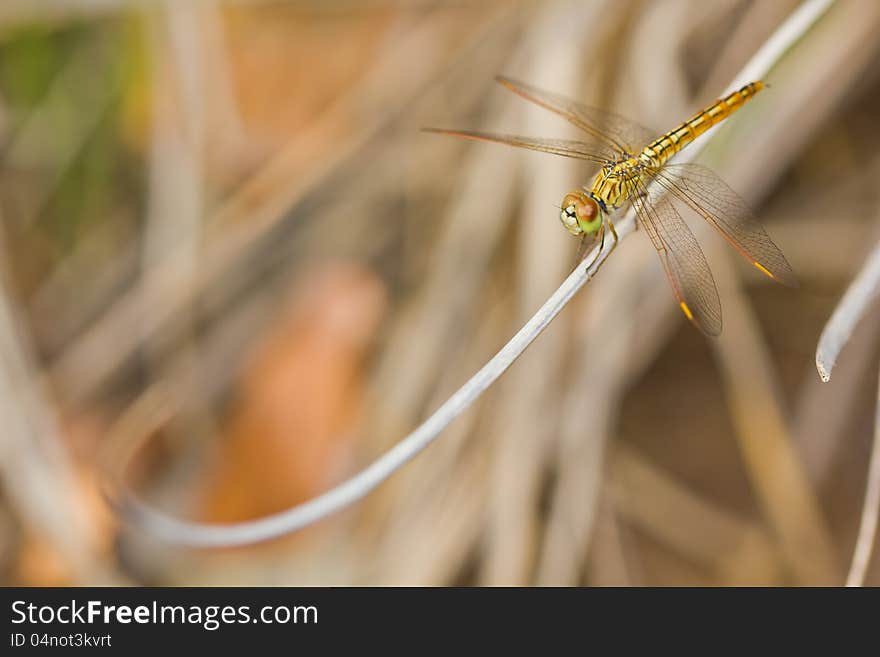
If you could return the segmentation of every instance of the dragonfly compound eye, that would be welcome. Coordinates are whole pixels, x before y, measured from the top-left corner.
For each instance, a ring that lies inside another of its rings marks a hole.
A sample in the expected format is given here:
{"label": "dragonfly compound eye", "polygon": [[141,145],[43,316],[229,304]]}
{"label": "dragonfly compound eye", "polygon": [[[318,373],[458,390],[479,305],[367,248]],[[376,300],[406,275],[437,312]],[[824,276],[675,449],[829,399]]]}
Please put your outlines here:
{"label": "dragonfly compound eye", "polygon": [[563,200],[560,218],[566,229],[573,235],[579,235],[583,233],[592,234],[600,228],[602,219],[596,201],[582,192],[574,192],[567,195]]}
{"label": "dragonfly compound eye", "polygon": [[577,235],[580,231],[577,220],[576,205],[571,204],[561,210],[560,219],[567,230]]}

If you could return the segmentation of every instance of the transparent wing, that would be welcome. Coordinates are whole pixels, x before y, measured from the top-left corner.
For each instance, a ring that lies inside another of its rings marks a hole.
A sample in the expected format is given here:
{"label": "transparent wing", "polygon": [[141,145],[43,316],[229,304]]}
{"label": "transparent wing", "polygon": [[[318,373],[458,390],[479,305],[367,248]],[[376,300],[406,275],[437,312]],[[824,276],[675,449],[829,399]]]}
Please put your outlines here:
{"label": "transparent wing", "polygon": [[636,152],[654,139],[655,132],[633,121],[613,113],[586,105],[551,92],[544,91],[522,82],[499,76],[495,79],[504,86],[524,98],[560,115],[574,125],[618,151],[624,151],[631,154]]}
{"label": "transparent wing", "polygon": [[613,161],[617,155],[606,146],[581,141],[537,138],[472,131],[453,130],[432,128],[427,128],[423,131],[454,136],[473,140],[500,143],[522,148],[590,161],[601,165]]}
{"label": "transparent wing", "polygon": [[633,180],[628,191],[640,223],[650,237],[660,257],[676,298],[686,316],[704,333],[710,336],[719,336],[722,326],[721,306],[714,280],[702,250],[689,228],[662,189],[649,192],[642,181]]}
{"label": "transparent wing", "polygon": [[659,169],[655,175],[657,182],[711,223],[748,261],[765,274],[786,285],[797,286],[797,280],[786,258],[754,216],[746,202],[709,168],[695,164],[672,164]]}

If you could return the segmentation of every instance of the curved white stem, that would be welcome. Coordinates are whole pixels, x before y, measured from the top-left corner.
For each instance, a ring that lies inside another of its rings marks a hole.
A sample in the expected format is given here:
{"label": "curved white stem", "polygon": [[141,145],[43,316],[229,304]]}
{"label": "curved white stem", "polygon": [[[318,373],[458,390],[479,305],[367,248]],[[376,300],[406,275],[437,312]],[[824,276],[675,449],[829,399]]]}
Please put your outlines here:
{"label": "curved white stem", "polygon": [[[361,499],[434,441],[443,429],[466,410],[488,387],[498,379],[560,312],[580,288],[590,280],[611,252],[611,242],[607,241],[600,253],[596,249],[584,259],[590,266],[578,266],[547,301],[500,351],[422,424],[388,451],[354,476],[329,491],[291,509],[256,520],[229,524],[203,524],[177,519],[150,506],[128,493],[110,500],[116,507],[127,513],[140,528],[169,542],[204,547],[222,547],[248,544],[279,537],[317,521]],[[734,89],[765,76],[773,66],[808,30],[831,5],[834,0],[807,0],[781,25],[732,82],[729,88]],[[715,132],[714,128],[702,136],[677,158],[679,162],[693,160]],[[615,223],[620,241],[634,231],[635,214],[630,210],[622,221]]]}

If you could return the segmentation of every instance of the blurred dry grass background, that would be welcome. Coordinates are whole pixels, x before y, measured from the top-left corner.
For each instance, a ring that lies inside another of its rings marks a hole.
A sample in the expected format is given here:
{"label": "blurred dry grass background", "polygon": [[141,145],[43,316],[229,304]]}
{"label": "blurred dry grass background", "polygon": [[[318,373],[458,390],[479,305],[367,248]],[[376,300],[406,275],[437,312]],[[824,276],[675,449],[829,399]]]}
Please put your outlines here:
{"label": "blurred dry grass background", "polygon": [[[871,0],[839,1],[776,68],[768,89],[721,132],[702,158],[750,201],[802,280],[799,291],[773,286],[746,269],[719,237],[695,224],[718,282],[726,319],[722,338],[709,341],[683,321],[648,239],[639,233],[623,243],[599,275],[497,384],[431,448],[358,505],[291,537],[256,547],[209,551],[171,549],[121,525],[99,497],[101,453],[148,438],[127,476],[148,500],[183,517],[232,522],[278,511],[327,489],[409,432],[507,340],[569,272],[577,244],[559,226],[553,205],[591,172],[576,161],[419,133],[423,125],[472,128],[569,137],[567,124],[493,85],[494,74],[509,74],[665,130],[714,98],[798,2],[694,1],[265,1],[5,0],[0,8],[0,471],[0,581],[9,584],[528,584],[573,585],[841,584],[847,572],[862,506],[877,400],[879,311],[870,311],[845,349],[829,384],[821,384],[812,361],[821,329],[880,234],[879,5]],[[865,583],[880,584],[880,559],[874,558]]]}

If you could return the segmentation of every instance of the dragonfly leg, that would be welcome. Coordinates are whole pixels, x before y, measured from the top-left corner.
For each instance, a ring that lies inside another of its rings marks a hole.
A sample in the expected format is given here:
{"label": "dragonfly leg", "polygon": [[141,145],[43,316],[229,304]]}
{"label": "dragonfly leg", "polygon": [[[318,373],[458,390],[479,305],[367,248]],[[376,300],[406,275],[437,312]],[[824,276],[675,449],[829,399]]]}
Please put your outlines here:
{"label": "dragonfly leg", "polygon": [[617,245],[619,241],[618,235],[614,226],[613,222],[608,218],[607,222],[614,242],[611,248],[612,252]]}
{"label": "dragonfly leg", "polygon": [[[612,239],[612,243],[607,256],[599,264],[593,274],[595,276],[601,267],[608,258],[613,250],[617,247],[619,240],[616,230],[613,223],[610,219],[606,219],[606,222],[611,234]],[[590,264],[591,266],[595,263],[602,251],[604,244],[604,237],[605,233],[603,224],[602,234],[602,238],[600,242],[600,246],[596,256]]]}
{"label": "dragonfly leg", "polygon": [[[589,270],[595,263],[602,251],[604,246],[605,232],[605,227],[604,222],[599,230],[598,241],[598,249],[596,250],[596,254],[592,260],[587,264],[586,269]],[[583,264],[583,260],[579,259],[579,264]]]}
{"label": "dragonfly leg", "polygon": [[[606,224],[611,234],[612,242],[608,255],[616,248],[619,242],[619,238],[612,221],[607,219],[603,223],[599,231],[598,240],[598,248],[594,257],[585,268],[588,270],[596,263],[604,248],[606,232]],[[604,263],[608,256],[606,256],[599,264],[593,274],[594,276]],[[578,257],[578,266],[584,262]]]}

